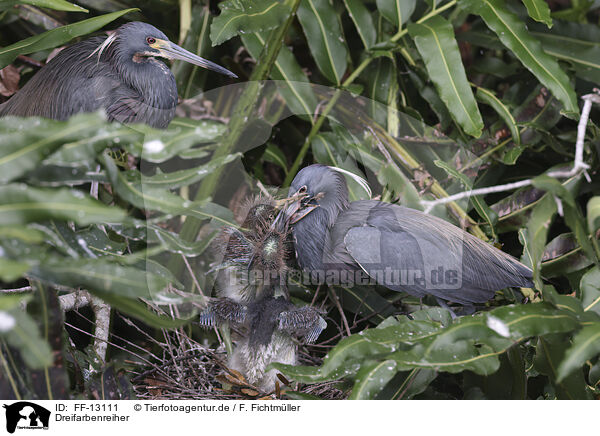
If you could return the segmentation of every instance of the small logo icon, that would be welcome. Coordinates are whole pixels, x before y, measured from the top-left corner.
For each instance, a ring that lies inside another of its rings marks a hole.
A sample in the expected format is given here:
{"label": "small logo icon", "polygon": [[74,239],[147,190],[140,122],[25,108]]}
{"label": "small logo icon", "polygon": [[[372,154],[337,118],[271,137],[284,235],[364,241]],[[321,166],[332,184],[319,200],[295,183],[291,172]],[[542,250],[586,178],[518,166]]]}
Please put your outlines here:
{"label": "small logo icon", "polygon": [[6,417],[6,428],[9,433],[14,433],[16,429],[48,429],[50,416],[51,412],[43,407],[31,402],[22,401],[8,405],[4,405]]}

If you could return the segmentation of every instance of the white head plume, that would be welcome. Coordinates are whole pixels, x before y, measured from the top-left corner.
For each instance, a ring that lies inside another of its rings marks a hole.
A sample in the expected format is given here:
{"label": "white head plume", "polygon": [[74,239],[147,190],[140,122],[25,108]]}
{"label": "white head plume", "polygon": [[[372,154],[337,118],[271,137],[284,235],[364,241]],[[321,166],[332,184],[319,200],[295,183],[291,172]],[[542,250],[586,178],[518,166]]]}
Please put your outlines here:
{"label": "white head plume", "polygon": [[369,199],[371,198],[372,194],[371,188],[369,186],[366,180],[363,178],[351,172],[337,167],[329,166],[329,168],[333,170],[341,173],[346,175],[350,177],[354,180],[367,192]]}

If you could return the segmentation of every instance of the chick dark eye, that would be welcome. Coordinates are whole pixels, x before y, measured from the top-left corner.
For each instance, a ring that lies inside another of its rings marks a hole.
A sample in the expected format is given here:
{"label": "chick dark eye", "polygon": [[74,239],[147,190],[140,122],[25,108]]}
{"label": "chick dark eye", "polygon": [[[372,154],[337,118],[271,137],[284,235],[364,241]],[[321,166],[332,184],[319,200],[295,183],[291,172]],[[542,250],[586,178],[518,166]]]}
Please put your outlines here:
{"label": "chick dark eye", "polygon": [[146,40],[147,43],[150,44],[154,44],[156,41],[156,39],[152,37],[147,37]]}
{"label": "chick dark eye", "polygon": [[305,185],[301,187],[298,192],[302,194],[306,193],[307,192],[307,188]]}

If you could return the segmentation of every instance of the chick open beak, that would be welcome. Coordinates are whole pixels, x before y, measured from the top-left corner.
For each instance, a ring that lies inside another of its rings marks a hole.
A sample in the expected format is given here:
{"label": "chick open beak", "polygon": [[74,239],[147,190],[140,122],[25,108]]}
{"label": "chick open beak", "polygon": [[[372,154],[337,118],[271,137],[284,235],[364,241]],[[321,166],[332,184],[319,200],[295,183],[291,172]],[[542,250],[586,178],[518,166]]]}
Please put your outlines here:
{"label": "chick open beak", "polygon": [[180,60],[208,69],[228,76],[233,78],[237,78],[237,75],[225,68],[194,54],[167,40],[156,39],[156,42],[150,46],[158,50],[163,57],[170,59]]}

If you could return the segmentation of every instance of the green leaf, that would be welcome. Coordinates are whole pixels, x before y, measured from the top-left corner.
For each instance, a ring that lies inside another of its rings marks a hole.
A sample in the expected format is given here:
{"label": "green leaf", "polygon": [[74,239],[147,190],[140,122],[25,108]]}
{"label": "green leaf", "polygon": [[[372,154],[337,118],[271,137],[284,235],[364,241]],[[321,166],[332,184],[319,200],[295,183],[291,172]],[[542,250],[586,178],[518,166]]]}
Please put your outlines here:
{"label": "green leaf", "polygon": [[587,360],[589,360],[600,354],[600,322],[586,327],[585,327],[574,336],[571,347],[567,350],[564,358],[559,365],[557,372],[557,380],[559,383],[574,371],[581,368]]}
{"label": "green leaf", "polygon": [[176,328],[189,323],[192,319],[175,319],[165,316],[161,316],[149,310],[149,308],[143,303],[136,300],[110,293],[105,293],[96,291],[95,294],[116,309],[137,319],[155,328],[163,328],[167,329]]}
{"label": "green leaf", "polygon": [[[293,114],[305,114],[309,115],[311,121],[317,105],[317,101],[313,92],[307,76],[298,63],[294,55],[287,46],[282,46],[272,68],[270,75],[271,79],[284,81],[284,84],[277,84],[278,89]],[[265,35],[259,33],[242,35],[242,40],[244,45],[255,60],[258,60],[260,54],[263,49],[266,39]]]}
{"label": "green leaf", "polygon": [[218,233],[216,230],[210,235],[203,237],[201,241],[195,242],[191,242],[183,240],[176,233],[170,232],[158,226],[149,224],[148,227],[148,242],[152,242],[154,240],[160,241],[165,247],[165,248],[171,252],[182,254],[188,257],[194,257],[200,255],[206,250]]}
{"label": "green leaf", "polygon": [[485,317],[487,326],[491,328],[500,334],[505,335],[516,341],[535,336],[542,336],[547,334],[569,332],[579,327],[579,322],[568,311],[556,309],[547,303],[534,303],[536,304],[516,305],[509,305],[498,308],[486,313]]}
{"label": "green leaf", "polygon": [[122,221],[126,216],[125,212],[114,206],[107,206],[98,201],[75,190],[63,189],[43,189],[30,187],[23,184],[11,184],[0,187],[0,225],[17,225],[30,222],[53,219],[67,221],[73,221],[81,225],[96,223],[117,223]]}
{"label": "green leaf", "polygon": [[113,188],[119,196],[136,207],[144,209],[156,210],[168,214],[193,216],[202,219],[215,219],[223,224],[236,226],[232,218],[232,213],[226,209],[205,201],[191,202],[186,200],[179,196],[174,194],[167,190],[154,187],[146,187],[141,181],[141,172],[136,180],[129,172],[129,177],[125,177],[124,173],[119,171],[112,158],[105,153],[101,156],[100,160],[107,171],[108,176],[111,181]]}
{"label": "green leaf", "polygon": [[510,49],[523,65],[533,73],[541,83],[545,85],[564,106],[565,111],[575,117],[579,112],[576,95],[571,85],[568,77],[562,70],[555,59],[545,53],[539,41],[527,32],[525,25],[516,15],[508,10],[504,2],[500,0],[459,0],[459,4],[470,12],[481,16],[488,26],[496,33],[503,44]]}
{"label": "green leaf", "polygon": [[282,168],[287,175],[288,170],[287,166],[287,160],[285,155],[281,149],[277,146],[269,142],[265,151],[264,156],[264,160],[275,164]]}
{"label": "green leaf", "polygon": [[236,35],[240,34],[266,31],[274,28],[278,26],[286,19],[290,12],[290,6],[285,2],[274,0],[228,0],[218,4],[221,10],[221,14],[212,21],[210,35],[213,47],[221,44]]}
{"label": "green leaf", "polygon": [[408,21],[415,8],[416,0],[377,0],[376,4],[379,12],[384,17],[398,28],[400,29],[404,23]]}
{"label": "green leaf", "polygon": [[29,270],[30,265],[26,263],[0,257],[0,280],[8,283],[12,282],[23,276],[23,274]]}
{"label": "green leaf", "polygon": [[600,82],[600,37],[597,25],[593,24],[557,22],[551,32],[549,32],[539,26],[533,25],[530,32],[532,36],[540,40],[545,52],[552,56],[570,63],[575,70],[578,76],[592,82],[596,83]]}
{"label": "green leaf", "polygon": [[376,28],[373,22],[372,16],[362,0],[344,0],[344,3],[364,46],[367,50],[374,45],[376,41]]}
{"label": "green leaf", "polygon": [[[99,133],[107,124],[105,120],[97,114],[81,114],[73,117],[66,122],[37,118],[5,118],[0,121],[0,142],[2,146],[0,153],[0,182],[9,182],[38,167],[39,163],[64,144],[79,141],[86,145],[91,145],[97,140],[97,136],[102,136],[107,140],[105,132]],[[107,144],[103,140],[102,145]]]}
{"label": "green leaf", "polygon": [[340,85],[342,77],[347,67],[348,50],[345,43],[341,27],[335,10],[328,0],[302,0],[298,9],[297,15],[307,39],[310,51],[321,73],[332,83]]}
{"label": "green leaf", "polygon": [[355,382],[349,399],[356,400],[362,400],[373,399],[397,373],[397,363],[393,360],[385,360],[381,362],[376,362],[362,366],[355,377]]}
{"label": "green leaf", "polygon": [[104,294],[109,293],[129,298],[152,298],[154,292],[164,289],[167,285],[167,281],[158,275],[129,266],[124,266],[102,259],[69,259],[68,261],[50,262],[33,266],[28,274],[41,281],[76,289],[80,287],[94,293],[98,292]]}
{"label": "green leaf", "polygon": [[[174,189],[192,184],[198,182],[219,167],[227,164],[240,157],[241,153],[237,153],[213,159],[206,163],[193,168],[166,173],[158,173],[152,176],[141,176],[141,180],[142,188],[151,188]],[[139,181],[141,175],[136,171],[132,171],[128,173],[131,177],[130,180]]]}
{"label": "green leaf", "polygon": [[595,266],[587,272],[581,279],[580,284],[582,304],[585,311],[592,311],[600,315],[600,267]]}
{"label": "green leaf", "polygon": [[554,386],[556,392],[555,397],[559,399],[590,399],[590,394],[587,389],[582,369],[573,372],[561,381],[557,381],[557,370],[561,362],[565,359],[569,345],[568,335],[557,334],[538,338],[534,363],[534,369],[540,373],[546,375]]}
{"label": "green leaf", "polygon": [[75,4],[68,2],[64,0],[12,0],[10,1],[0,1],[0,10],[2,10],[17,4],[25,4],[33,6],[68,12],[89,12],[88,10]]}
{"label": "green leaf", "polygon": [[527,227],[519,232],[520,239],[524,246],[522,261],[533,269],[533,274],[534,280],[538,289],[542,289],[540,268],[550,226],[557,211],[556,203],[553,197],[549,195],[545,195],[534,207],[530,217],[527,223]]}
{"label": "green leaf", "polygon": [[49,345],[41,336],[38,327],[31,317],[18,308],[7,312],[0,311],[1,324],[3,328],[0,328],[0,337],[5,337],[8,343],[19,350],[21,355],[27,366],[33,369],[40,369],[50,366],[53,361],[52,353]]}
{"label": "green leaf", "polygon": [[533,19],[539,22],[546,24],[548,28],[552,28],[552,19],[550,13],[550,9],[547,3],[543,0],[522,0],[527,9],[529,16]]}
{"label": "green leaf", "polygon": [[60,27],[25,39],[6,47],[0,48],[0,68],[3,68],[14,60],[19,55],[32,53],[38,51],[50,49],[65,44],[74,38],[85,35],[98,30],[129,12],[140,10],[136,8],[133,8],[103,15]]}
{"label": "green leaf", "polygon": [[536,177],[532,180],[532,185],[537,188],[549,192],[565,201],[569,206],[574,207],[575,203],[573,196],[562,183],[558,180],[552,177],[545,175],[541,175]]}
{"label": "green leaf", "polygon": [[502,119],[510,130],[513,140],[516,145],[521,145],[520,131],[512,114],[508,107],[490,90],[481,87],[477,87],[476,99],[481,102],[491,106]]}
{"label": "green leaf", "polygon": [[[495,238],[495,225],[498,219],[498,215],[481,199],[481,196],[471,196],[470,199],[478,213],[489,225],[493,235]],[[466,189],[472,189],[473,183],[466,175],[455,169],[442,160],[434,161],[435,165],[443,169],[451,176],[459,180],[463,184]]]}
{"label": "green leaf", "polygon": [[483,122],[464,69],[458,47],[451,24],[440,16],[435,16],[420,24],[412,24],[408,26],[408,30],[416,45],[418,50],[424,61],[428,72],[446,106],[449,110],[453,118],[463,129],[467,133],[475,137],[479,137],[483,128]]}
{"label": "green leaf", "polygon": [[600,228],[600,196],[595,196],[590,199],[587,204],[587,216],[588,230],[593,236]]}

